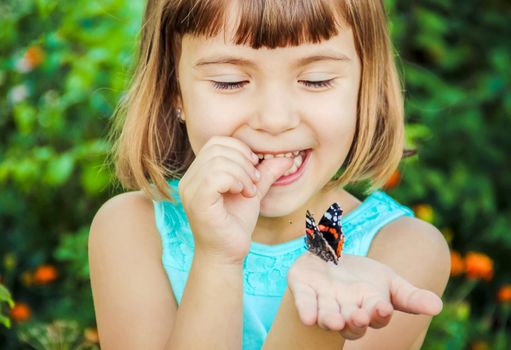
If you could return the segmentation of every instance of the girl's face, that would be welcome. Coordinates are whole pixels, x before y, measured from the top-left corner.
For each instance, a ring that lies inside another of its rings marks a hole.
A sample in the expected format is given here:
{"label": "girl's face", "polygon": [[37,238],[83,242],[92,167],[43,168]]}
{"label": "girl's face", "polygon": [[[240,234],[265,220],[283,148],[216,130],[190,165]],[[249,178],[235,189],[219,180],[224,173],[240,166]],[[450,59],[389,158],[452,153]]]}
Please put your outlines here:
{"label": "girl's face", "polygon": [[185,35],[182,39],[182,49],[178,64],[178,74],[181,91],[181,102],[189,139],[195,155],[211,137],[216,135],[234,137],[245,143],[256,153],[263,150],[279,153],[283,151],[313,149],[307,166],[301,177],[293,183],[285,186],[273,186],[261,203],[260,216],[268,218],[286,216],[312,203],[321,189],[332,177],[341,166],[347,155],[353,140],[357,116],[357,105],[361,68],[351,29],[344,29],[338,35],[320,43],[273,49],[256,49],[246,46],[232,44],[232,32],[222,32],[214,38],[196,37]]}

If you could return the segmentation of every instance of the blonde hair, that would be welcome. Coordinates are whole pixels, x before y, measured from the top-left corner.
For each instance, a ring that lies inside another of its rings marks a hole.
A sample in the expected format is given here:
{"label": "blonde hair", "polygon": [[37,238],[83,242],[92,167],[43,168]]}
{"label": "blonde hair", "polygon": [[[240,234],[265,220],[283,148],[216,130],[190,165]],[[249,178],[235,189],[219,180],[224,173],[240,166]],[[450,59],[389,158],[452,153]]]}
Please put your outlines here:
{"label": "blonde hair", "polygon": [[[393,56],[393,50],[387,29],[386,16],[382,0],[286,0],[276,1],[240,0],[240,21],[234,36],[236,44],[247,44],[256,49],[262,47],[272,48],[298,45],[307,42],[317,43],[337,34],[339,29],[346,25],[352,28],[356,49],[361,61],[361,81],[359,89],[358,115],[354,139],[343,166],[345,170],[339,178],[329,182],[327,186],[341,186],[369,179],[371,183],[370,191],[381,187],[396,169],[403,155],[404,137],[404,116],[402,91]],[[176,77],[176,62],[180,55],[181,39],[184,34],[214,36],[226,26],[226,8],[230,2],[226,0],[149,0],[146,7],[141,35],[140,48],[135,72],[129,90],[114,112],[113,125],[109,138],[115,141],[111,155],[117,177],[124,187],[130,189],[142,189],[154,197],[161,197],[173,201],[169,193],[168,179],[182,177],[194,159],[184,124],[180,123],[175,115],[180,90]]]}

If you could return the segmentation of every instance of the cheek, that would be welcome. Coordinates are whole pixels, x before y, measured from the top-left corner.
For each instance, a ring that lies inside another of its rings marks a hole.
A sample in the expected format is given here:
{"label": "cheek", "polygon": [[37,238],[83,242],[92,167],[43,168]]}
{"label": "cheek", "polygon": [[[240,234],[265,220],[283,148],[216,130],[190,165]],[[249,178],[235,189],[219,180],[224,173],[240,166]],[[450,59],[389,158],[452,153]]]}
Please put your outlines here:
{"label": "cheek", "polygon": [[318,146],[315,166],[319,168],[323,169],[325,178],[327,181],[331,179],[345,160],[353,141],[356,128],[357,118],[357,95],[345,90],[343,94],[337,93],[330,96],[326,96],[317,102],[314,107],[308,108],[308,114],[311,118],[309,122],[313,125],[315,136]]}
{"label": "cheek", "polygon": [[341,94],[337,93],[320,99],[311,99],[303,104],[307,110],[310,125],[314,127],[319,142],[321,143],[339,147],[339,144],[349,142],[352,138],[355,130],[357,118],[357,98],[351,94]]}
{"label": "cheek", "polygon": [[350,113],[340,113],[334,114],[324,126],[320,141],[321,147],[320,146],[322,157],[330,160],[326,162],[331,164],[332,169],[338,169],[344,161],[352,144],[356,127],[356,112],[352,112]]}
{"label": "cheek", "polygon": [[195,153],[213,136],[228,136],[232,135],[238,126],[239,118],[239,112],[242,108],[231,103],[227,103],[227,99],[216,96],[211,92],[207,92],[205,88],[195,86],[195,88],[189,89],[187,94],[183,93],[183,101],[186,111],[186,126],[188,135],[192,148]]}

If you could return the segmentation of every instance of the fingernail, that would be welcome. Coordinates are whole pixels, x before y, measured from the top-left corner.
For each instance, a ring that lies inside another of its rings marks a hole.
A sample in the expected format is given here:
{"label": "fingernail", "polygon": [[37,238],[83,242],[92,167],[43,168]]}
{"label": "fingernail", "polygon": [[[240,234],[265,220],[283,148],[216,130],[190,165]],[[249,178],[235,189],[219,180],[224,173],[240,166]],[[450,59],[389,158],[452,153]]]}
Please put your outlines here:
{"label": "fingernail", "polygon": [[259,162],[259,157],[254,153],[252,153],[252,158],[254,161],[255,162]]}
{"label": "fingernail", "polygon": [[261,178],[261,174],[259,170],[256,169],[254,174],[255,174],[256,179],[259,180]]}
{"label": "fingernail", "polygon": [[252,186],[252,192],[255,193],[257,192],[257,187],[254,183]]}

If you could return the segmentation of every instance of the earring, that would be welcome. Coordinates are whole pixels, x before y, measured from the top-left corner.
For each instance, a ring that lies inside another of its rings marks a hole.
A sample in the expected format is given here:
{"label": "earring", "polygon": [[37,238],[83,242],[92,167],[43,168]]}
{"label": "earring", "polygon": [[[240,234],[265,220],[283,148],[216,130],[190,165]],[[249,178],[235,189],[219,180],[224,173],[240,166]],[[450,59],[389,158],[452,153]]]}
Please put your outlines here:
{"label": "earring", "polygon": [[182,113],[181,109],[177,108],[176,111],[176,116],[178,120],[180,123],[184,123],[185,122],[183,116],[182,118]]}

